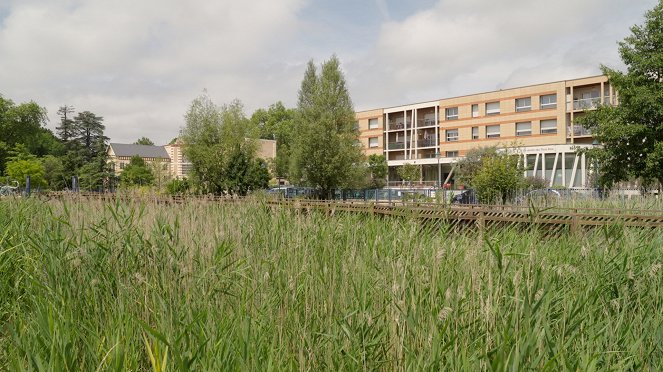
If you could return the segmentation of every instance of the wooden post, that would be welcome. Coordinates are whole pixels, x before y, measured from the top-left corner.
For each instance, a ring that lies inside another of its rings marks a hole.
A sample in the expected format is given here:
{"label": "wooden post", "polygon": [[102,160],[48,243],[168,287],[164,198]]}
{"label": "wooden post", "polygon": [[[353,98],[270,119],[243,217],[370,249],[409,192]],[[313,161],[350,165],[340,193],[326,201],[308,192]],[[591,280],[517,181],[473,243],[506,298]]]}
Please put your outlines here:
{"label": "wooden post", "polygon": [[572,222],[570,228],[570,230],[571,234],[576,235],[579,231],[579,223],[578,218],[577,209],[575,209],[572,216]]}

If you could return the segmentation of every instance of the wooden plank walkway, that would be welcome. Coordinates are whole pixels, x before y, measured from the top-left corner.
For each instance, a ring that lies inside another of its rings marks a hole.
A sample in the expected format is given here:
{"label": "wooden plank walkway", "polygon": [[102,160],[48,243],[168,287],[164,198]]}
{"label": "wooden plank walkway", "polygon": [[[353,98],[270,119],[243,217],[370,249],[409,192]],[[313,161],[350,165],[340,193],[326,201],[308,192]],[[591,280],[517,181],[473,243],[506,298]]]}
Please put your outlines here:
{"label": "wooden plank walkway", "polygon": [[568,226],[571,231],[585,227],[592,227],[608,225],[617,225],[631,227],[647,227],[652,228],[663,227],[663,211],[657,210],[624,210],[585,208],[561,208],[555,207],[538,210],[531,209],[526,206],[502,205],[455,205],[386,203],[347,202],[335,201],[300,200],[281,200],[267,202],[273,205],[280,205],[301,210],[322,210],[329,213],[344,212],[352,212],[391,216],[404,216],[432,220],[444,220],[451,223],[464,222],[476,223],[481,226],[492,225],[532,224],[545,225]]}

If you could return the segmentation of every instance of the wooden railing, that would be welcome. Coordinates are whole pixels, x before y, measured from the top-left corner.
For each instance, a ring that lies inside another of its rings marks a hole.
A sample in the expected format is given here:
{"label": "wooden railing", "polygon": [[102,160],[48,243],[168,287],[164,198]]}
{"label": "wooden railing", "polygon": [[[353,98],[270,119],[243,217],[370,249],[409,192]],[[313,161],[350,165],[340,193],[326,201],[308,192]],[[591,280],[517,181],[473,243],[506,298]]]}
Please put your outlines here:
{"label": "wooden railing", "polygon": [[300,199],[267,198],[263,199],[219,196],[171,196],[81,193],[72,194],[50,193],[39,196],[48,199],[127,200],[153,202],[164,204],[178,204],[192,202],[236,203],[243,202],[259,202],[277,208],[293,208],[299,211],[319,210],[330,213],[341,212],[365,213],[374,215],[399,216],[431,220],[439,219],[454,223],[461,222],[475,222],[482,226],[489,224],[534,224],[568,226],[573,230],[584,227],[591,227],[615,224],[624,226],[643,227],[663,227],[663,210],[631,209],[587,208],[549,207],[545,208],[523,205],[467,205],[424,203],[396,201],[391,202],[385,201],[335,201]]}

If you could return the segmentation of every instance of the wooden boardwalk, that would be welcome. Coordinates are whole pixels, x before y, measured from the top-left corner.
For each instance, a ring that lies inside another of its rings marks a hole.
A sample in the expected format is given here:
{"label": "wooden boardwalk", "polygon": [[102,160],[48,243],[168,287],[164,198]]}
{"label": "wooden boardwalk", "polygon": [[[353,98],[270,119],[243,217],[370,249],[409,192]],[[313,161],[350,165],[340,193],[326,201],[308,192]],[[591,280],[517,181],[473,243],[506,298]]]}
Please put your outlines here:
{"label": "wooden boardwalk", "polygon": [[402,216],[430,220],[443,220],[452,224],[469,223],[482,227],[527,224],[541,225],[551,227],[567,227],[572,231],[583,228],[610,225],[651,228],[663,227],[663,211],[657,210],[629,210],[551,207],[547,208],[537,209],[526,206],[500,205],[447,205],[412,203],[408,204],[398,203],[379,203],[303,200],[268,201],[269,204],[286,206],[300,210],[321,210],[329,213],[344,212],[364,213],[388,216]]}
{"label": "wooden boardwalk", "polygon": [[[273,208],[292,208],[301,212],[316,210],[332,214],[348,212],[387,216],[399,216],[427,220],[440,220],[455,225],[476,226],[480,228],[493,226],[532,225],[544,226],[552,229],[566,228],[570,231],[576,231],[580,229],[611,225],[628,227],[655,228],[663,227],[663,210],[647,210],[549,207],[540,209],[515,205],[466,205],[389,202],[341,201],[329,201],[298,199],[265,199],[258,202],[263,202]],[[236,203],[248,201],[244,198],[232,197],[207,196],[193,197],[136,196],[107,194],[43,194],[39,198],[52,199],[126,200],[152,202],[164,204],[178,204],[196,201],[222,203]]]}

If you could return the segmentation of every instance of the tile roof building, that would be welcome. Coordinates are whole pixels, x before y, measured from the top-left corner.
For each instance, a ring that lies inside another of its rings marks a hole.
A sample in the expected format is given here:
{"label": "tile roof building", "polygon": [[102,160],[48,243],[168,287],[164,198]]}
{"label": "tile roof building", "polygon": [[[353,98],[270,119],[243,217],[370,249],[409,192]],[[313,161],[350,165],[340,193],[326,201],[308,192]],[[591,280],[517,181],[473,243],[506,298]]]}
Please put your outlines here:
{"label": "tile roof building", "polygon": [[[116,176],[120,175],[125,167],[129,164],[131,157],[136,156],[141,157],[148,164],[153,165],[160,162],[163,170],[168,172],[170,177],[180,179],[186,177],[191,170],[191,164],[185,156],[183,151],[185,146],[181,140],[177,138],[169,144],[164,146],[153,146],[129,144],[111,143],[108,148],[108,162],[112,166]],[[276,155],[276,141],[272,140],[259,139],[257,151],[257,156],[266,160],[273,159]]]}

